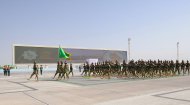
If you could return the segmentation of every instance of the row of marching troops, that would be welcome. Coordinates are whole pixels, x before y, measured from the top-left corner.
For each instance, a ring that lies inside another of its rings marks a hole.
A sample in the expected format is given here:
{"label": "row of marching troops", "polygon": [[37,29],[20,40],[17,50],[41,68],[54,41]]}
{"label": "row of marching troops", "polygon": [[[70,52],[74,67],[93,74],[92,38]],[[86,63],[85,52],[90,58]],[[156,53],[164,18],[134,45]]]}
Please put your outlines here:
{"label": "row of marching troops", "polygon": [[136,61],[132,60],[128,63],[125,62],[125,59],[121,65],[118,61],[113,62],[109,61],[87,64],[89,63],[85,63],[83,66],[84,69],[81,75],[86,76],[98,76],[102,78],[103,78],[107,77],[108,79],[111,77],[118,77],[141,78],[145,78],[162,77],[166,77],[170,76],[190,74],[190,65],[189,61],[184,62],[184,60],[181,61],[183,62],[179,62],[177,59],[175,62],[173,60],[169,61],[165,60],[166,61],[158,60],[159,61],[153,60],[155,61],[150,60],[146,61],[140,60]]}
{"label": "row of marching troops", "polygon": [[[58,61],[57,64],[57,69],[55,74],[53,78],[54,79],[58,74],[58,76],[57,80],[61,80],[64,76],[64,80],[65,78],[69,79],[69,75],[71,72],[73,77],[73,68],[71,62],[70,64],[70,68],[67,63],[68,62],[64,62],[64,65],[62,61]],[[34,61],[33,70],[33,71],[29,79],[27,80],[30,80],[34,75],[35,77],[35,78],[38,82],[38,73],[39,67],[36,63],[36,61]],[[41,64],[40,68],[40,72],[42,76],[42,70],[43,68]]]}
{"label": "row of marching troops", "polygon": [[70,67],[65,60],[64,65],[62,61],[58,61],[57,64],[57,69],[55,74],[53,78],[54,79],[58,74],[58,76],[57,80],[61,80],[62,78],[67,79],[69,79],[69,75],[72,74],[73,77],[73,67],[71,63],[70,62]]}

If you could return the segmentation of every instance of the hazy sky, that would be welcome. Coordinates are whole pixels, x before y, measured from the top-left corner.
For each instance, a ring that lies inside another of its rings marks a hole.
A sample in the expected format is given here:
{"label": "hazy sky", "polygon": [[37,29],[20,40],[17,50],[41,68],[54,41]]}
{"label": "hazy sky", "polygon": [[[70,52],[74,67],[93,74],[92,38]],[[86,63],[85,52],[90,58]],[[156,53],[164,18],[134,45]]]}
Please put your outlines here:
{"label": "hazy sky", "polygon": [[40,45],[55,46],[62,45],[62,47],[102,48],[109,49],[118,49],[127,50],[128,48],[127,38],[131,37],[131,59],[176,59],[176,53],[177,51],[176,44],[179,40],[180,50],[180,59],[190,59],[190,0],[0,0],[0,54],[0,64],[11,64],[12,60],[12,44]]}

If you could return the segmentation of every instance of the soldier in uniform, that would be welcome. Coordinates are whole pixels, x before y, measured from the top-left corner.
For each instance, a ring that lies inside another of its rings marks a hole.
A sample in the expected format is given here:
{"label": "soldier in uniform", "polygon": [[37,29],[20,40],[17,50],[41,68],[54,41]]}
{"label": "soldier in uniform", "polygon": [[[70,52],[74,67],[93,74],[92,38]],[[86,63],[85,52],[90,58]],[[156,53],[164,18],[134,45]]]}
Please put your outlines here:
{"label": "soldier in uniform", "polygon": [[135,67],[136,69],[136,65],[134,61],[135,60],[131,60],[128,67],[129,67],[129,70],[132,76],[133,77],[137,77]]}
{"label": "soldier in uniform", "polygon": [[166,78],[168,76],[168,72],[169,66],[168,61],[164,61],[164,68],[163,68]]}
{"label": "soldier in uniform", "polygon": [[145,78],[146,76],[146,71],[145,73],[146,69],[146,66],[144,61],[143,60],[139,62],[141,63],[139,64],[141,71],[142,78]]}
{"label": "soldier in uniform", "polygon": [[85,77],[87,75],[86,64],[84,62],[83,67],[83,72],[80,74],[83,75],[84,73]]}
{"label": "soldier in uniform", "polygon": [[73,71],[73,67],[71,62],[70,64],[70,68],[69,75],[71,72],[73,77],[74,76]]}
{"label": "soldier in uniform", "polygon": [[182,60],[181,65],[181,71],[183,72],[183,76],[185,73],[185,65],[184,60]]}
{"label": "soldier in uniform", "polygon": [[121,72],[121,76],[125,75],[127,78],[127,64],[124,59],[123,62],[122,67],[123,67]]}
{"label": "soldier in uniform", "polygon": [[150,71],[149,75],[152,79],[154,76],[154,68],[153,61],[151,59],[149,62],[149,73]]}
{"label": "soldier in uniform", "polygon": [[37,76],[35,77],[38,82],[38,64],[37,66],[35,61],[34,60],[33,71],[33,72],[28,80],[30,80],[33,76],[33,75]]}
{"label": "soldier in uniform", "polygon": [[68,76],[69,71],[69,67],[66,61],[65,60],[64,66],[61,67],[61,75],[60,79],[62,79],[64,76],[64,80],[65,78],[69,79],[69,74]]}
{"label": "soldier in uniform", "polygon": [[92,72],[94,76],[95,74],[95,68],[94,63],[91,63],[90,67],[89,68],[89,72],[88,76],[90,77],[90,76]]}
{"label": "soldier in uniform", "polygon": [[180,75],[180,64],[178,60],[176,60],[175,67],[175,75],[177,71],[178,75]]}
{"label": "soldier in uniform", "polygon": [[104,78],[107,74],[109,80],[110,78],[110,66],[108,62],[105,62],[104,66],[103,75],[102,73],[102,78]]}
{"label": "soldier in uniform", "polygon": [[186,65],[186,73],[188,70],[188,76],[190,73],[190,69],[189,71],[190,64],[188,60],[187,61],[185,67]]}
{"label": "soldier in uniform", "polygon": [[44,66],[40,65],[40,72],[41,76],[43,72],[43,67]]}
{"label": "soldier in uniform", "polygon": [[162,70],[161,72],[162,68],[162,62],[158,59],[157,67],[159,76],[160,78],[162,75]]}
{"label": "soldier in uniform", "polygon": [[60,64],[58,60],[57,65],[57,69],[55,74],[54,75],[53,80],[56,76],[56,75],[60,73]]}
{"label": "soldier in uniform", "polygon": [[121,67],[118,61],[116,59],[115,64],[115,69],[114,73],[118,74],[117,75],[118,78],[121,72]]}
{"label": "soldier in uniform", "polygon": [[97,63],[99,62],[95,63],[95,76],[98,76],[99,74],[99,63]]}
{"label": "soldier in uniform", "polygon": [[87,62],[86,66],[87,74],[88,75],[90,71],[90,66],[88,62]]}
{"label": "soldier in uniform", "polygon": [[141,60],[137,60],[139,61],[136,61],[136,65],[135,70],[136,68],[136,73],[138,76],[137,75],[138,79],[141,75],[142,77],[142,71]]}
{"label": "soldier in uniform", "polygon": [[174,60],[171,60],[169,66],[170,72],[173,77],[175,74],[175,68],[174,70],[175,65],[173,61]]}
{"label": "soldier in uniform", "polygon": [[155,59],[152,63],[154,64],[152,64],[153,68],[153,75],[155,78],[157,71],[157,66],[156,65],[157,63]]}
{"label": "soldier in uniform", "polygon": [[101,67],[100,71],[101,69],[100,74],[101,77],[102,75],[102,78],[105,71],[105,64],[106,63],[102,62]]}

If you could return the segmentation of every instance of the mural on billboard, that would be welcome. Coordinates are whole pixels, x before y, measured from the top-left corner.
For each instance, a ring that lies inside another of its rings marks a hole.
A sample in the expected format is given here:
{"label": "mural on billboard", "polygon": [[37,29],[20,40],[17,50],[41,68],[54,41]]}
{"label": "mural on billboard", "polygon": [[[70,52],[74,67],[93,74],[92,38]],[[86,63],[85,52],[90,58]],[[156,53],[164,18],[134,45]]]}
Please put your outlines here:
{"label": "mural on billboard", "polygon": [[[14,60],[15,64],[22,64],[33,63],[34,60],[38,62],[39,63],[56,63],[59,59],[58,56],[58,48],[46,47],[40,47],[22,46],[14,46]],[[77,63],[83,63],[88,59],[98,59],[98,61],[107,61],[105,60],[113,61],[118,60],[119,62],[123,62],[121,61],[125,60],[127,61],[127,51],[111,50],[103,50],[85,49],[78,49],[68,48],[64,48],[65,51],[73,55],[71,57],[68,61],[67,59],[68,62]],[[64,60],[65,59],[60,59],[60,60]]]}

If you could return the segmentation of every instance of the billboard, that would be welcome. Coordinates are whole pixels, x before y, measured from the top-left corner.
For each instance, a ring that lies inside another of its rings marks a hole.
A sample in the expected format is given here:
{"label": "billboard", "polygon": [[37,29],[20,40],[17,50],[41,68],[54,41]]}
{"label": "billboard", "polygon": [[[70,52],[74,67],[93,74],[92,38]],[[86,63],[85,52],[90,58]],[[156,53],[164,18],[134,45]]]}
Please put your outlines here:
{"label": "billboard", "polygon": [[[58,47],[34,46],[15,45],[13,45],[13,63],[16,64],[29,64],[34,62],[34,59],[37,63],[41,63],[48,64],[48,63],[53,64],[57,62],[59,60],[65,60],[63,59],[59,59],[58,56]],[[65,51],[71,54],[72,54],[70,59],[66,61],[76,63],[83,63],[88,59],[98,59],[98,61],[107,61],[105,60],[113,61],[118,60],[119,62],[123,62],[121,61],[125,60],[127,61],[127,51],[115,50],[108,50],[90,49],[71,48],[64,48],[64,52]]]}

